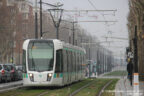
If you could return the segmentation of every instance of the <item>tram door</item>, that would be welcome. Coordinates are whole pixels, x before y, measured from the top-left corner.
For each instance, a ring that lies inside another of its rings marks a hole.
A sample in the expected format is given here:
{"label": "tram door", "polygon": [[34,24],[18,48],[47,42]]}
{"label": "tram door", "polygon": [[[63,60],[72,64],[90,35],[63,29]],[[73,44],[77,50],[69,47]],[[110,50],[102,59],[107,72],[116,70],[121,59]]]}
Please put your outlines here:
{"label": "tram door", "polygon": [[65,85],[67,81],[67,57],[66,52],[67,51],[63,50],[63,81]]}

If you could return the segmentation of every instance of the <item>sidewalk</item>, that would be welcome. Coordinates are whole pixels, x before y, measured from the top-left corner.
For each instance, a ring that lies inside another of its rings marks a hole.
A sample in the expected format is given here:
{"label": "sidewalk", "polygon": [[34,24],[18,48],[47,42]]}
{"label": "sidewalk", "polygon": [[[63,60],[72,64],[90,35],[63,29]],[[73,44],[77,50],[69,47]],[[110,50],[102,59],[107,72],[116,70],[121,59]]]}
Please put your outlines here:
{"label": "sidewalk", "polygon": [[[116,90],[115,95],[116,96],[134,96],[133,93],[133,88],[130,84],[129,80],[125,77],[123,78],[121,78],[116,85],[115,92]],[[140,82],[139,87],[139,93],[140,91],[139,96],[144,96],[144,82]]]}
{"label": "sidewalk", "polygon": [[[133,85],[132,87],[130,84],[130,82],[127,78],[127,76],[103,76],[108,73],[105,73],[100,75],[96,78],[117,78],[121,79],[117,82],[116,87],[114,91],[115,92],[115,96],[144,96],[144,81],[142,82],[141,80],[139,83],[139,95],[134,95]],[[124,70],[125,72],[126,68],[125,67],[127,66],[121,66],[123,67],[119,66],[114,68],[113,68],[112,72],[115,71],[122,70],[123,71]]]}

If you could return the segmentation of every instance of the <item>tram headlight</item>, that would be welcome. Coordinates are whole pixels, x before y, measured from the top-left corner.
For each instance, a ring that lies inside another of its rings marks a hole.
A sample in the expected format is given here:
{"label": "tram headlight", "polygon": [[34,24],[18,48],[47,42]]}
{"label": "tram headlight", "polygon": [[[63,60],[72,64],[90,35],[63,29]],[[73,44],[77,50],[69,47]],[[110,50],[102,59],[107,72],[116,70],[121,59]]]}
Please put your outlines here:
{"label": "tram headlight", "polygon": [[48,73],[48,77],[52,77],[52,73]]}
{"label": "tram headlight", "polygon": [[50,81],[52,76],[52,73],[48,73],[47,76],[47,81]]}
{"label": "tram headlight", "polygon": [[31,77],[34,75],[31,73],[28,75]]}
{"label": "tram headlight", "polygon": [[34,75],[31,73],[29,73],[29,77],[31,81],[34,81]]}

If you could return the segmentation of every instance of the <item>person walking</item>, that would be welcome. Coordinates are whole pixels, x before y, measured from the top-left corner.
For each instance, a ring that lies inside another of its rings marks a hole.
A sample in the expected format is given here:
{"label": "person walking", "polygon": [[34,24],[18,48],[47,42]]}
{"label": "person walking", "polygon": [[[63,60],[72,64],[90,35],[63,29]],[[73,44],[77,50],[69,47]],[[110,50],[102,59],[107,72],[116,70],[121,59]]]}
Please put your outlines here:
{"label": "person walking", "polygon": [[133,64],[131,59],[129,57],[127,67],[128,76],[129,81],[130,80],[131,87],[132,86],[132,82],[133,76],[132,77],[133,71]]}

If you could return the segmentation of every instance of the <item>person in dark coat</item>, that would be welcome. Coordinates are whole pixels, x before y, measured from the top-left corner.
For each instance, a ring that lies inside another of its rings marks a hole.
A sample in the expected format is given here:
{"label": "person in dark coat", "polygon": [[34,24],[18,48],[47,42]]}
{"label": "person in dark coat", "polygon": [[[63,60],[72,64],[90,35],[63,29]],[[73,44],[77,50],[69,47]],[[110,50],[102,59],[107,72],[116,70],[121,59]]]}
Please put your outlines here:
{"label": "person in dark coat", "polygon": [[127,70],[128,74],[128,78],[130,81],[131,86],[132,85],[132,81],[133,73],[133,64],[131,59],[128,59]]}

